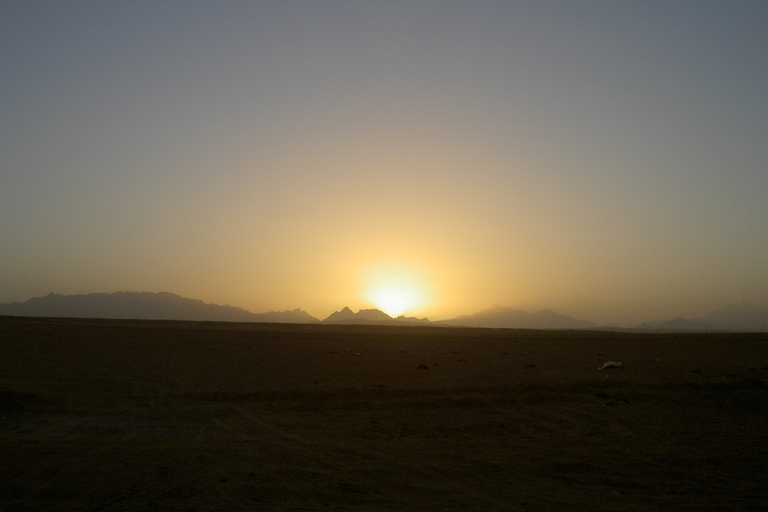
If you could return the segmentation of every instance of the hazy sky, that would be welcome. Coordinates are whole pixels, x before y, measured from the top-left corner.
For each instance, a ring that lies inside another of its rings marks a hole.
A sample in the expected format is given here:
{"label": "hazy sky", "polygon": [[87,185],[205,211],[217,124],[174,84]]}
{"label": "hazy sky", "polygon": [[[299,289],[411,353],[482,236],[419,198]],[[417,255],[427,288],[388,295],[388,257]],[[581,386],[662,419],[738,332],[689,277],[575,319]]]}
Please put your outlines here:
{"label": "hazy sky", "polygon": [[768,305],[768,1],[466,1],[278,1],[47,2],[3,0],[0,4],[0,302],[23,301],[38,295],[123,291],[164,291],[259,312],[300,308],[321,319],[346,305],[354,309],[373,307],[378,294],[411,295],[410,315],[441,319],[499,304],[531,311],[544,307],[597,322],[627,325],[679,316],[694,317],[739,300]]}

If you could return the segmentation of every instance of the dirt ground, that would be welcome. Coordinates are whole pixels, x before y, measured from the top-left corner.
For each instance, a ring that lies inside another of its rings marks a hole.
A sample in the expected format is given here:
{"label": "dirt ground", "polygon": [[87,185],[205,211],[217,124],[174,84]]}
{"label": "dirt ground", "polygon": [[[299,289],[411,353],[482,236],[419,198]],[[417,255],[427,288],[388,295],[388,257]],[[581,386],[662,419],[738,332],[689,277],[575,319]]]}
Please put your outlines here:
{"label": "dirt ground", "polygon": [[[768,508],[768,334],[658,334],[405,327],[296,325],[56,319],[0,317],[0,511],[141,511],[276,510],[459,511],[484,510],[756,511]],[[606,361],[621,361],[623,369],[597,370]]]}

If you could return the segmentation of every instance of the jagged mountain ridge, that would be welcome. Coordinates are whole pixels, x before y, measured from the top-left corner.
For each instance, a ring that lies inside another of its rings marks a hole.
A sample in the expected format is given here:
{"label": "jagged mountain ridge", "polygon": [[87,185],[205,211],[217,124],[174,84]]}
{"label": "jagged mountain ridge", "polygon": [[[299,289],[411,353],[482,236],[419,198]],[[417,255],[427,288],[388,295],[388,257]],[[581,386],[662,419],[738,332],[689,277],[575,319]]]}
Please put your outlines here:
{"label": "jagged mountain ridge", "polygon": [[406,317],[402,315],[394,318],[377,309],[362,309],[355,313],[348,307],[344,307],[341,311],[336,311],[323,320],[323,323],[334,324],[359,324],[382,325],[433,325],[427,318]]}
{"label": "jagged mountain ridge", "polygon": [[362,309],[355,313],[348,307],[345,306],[342,310],[336,311],[323,320],[323,323],[363,323],[367,324],[390,323],[394,322],[394,319],[385,313],[377,309]]}

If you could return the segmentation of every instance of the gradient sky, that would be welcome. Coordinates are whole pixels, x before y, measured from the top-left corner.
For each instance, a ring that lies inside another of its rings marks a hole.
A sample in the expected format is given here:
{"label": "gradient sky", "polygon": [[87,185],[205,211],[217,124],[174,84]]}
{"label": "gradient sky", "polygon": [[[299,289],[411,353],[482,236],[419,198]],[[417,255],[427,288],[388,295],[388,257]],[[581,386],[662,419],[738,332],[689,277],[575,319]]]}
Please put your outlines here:
{"label": "gradient sky", "polygon": [[397,282],[418,292],[408,314],[438,320],[500,304],[530,311],[546,307],[580,318],[625,325],[680,316],[696,317],[733,302],[747,301],[768,308],[768,1],[544,1],[498,2],[404,1],[48,2],[3,0],[0,9],[0,302],[23,301],[38,295],[125,291],[164,291],[259,312],[300,308],[321,319],[346,305],[354,309],[372,307],[372,287]]}

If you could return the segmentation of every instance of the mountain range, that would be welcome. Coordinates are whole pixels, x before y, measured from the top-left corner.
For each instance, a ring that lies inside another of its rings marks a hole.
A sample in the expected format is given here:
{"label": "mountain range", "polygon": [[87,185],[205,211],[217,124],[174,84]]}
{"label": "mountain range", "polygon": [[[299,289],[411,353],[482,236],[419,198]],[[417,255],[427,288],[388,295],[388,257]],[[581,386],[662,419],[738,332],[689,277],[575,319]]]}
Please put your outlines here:
{"label": "mountain range", "polygon": [[254,313],[238,307],[226,305],[207,304],[200,300],[185,298],[175,294],[166,292],[153,293],[149,292],[116,292],[73,295],[63,295],[51,293],[45,296],[33,298],[23,303],[0,304],[0,315],[99,318],[126,319],[152,319],[206,321],[255,322],[303,323],[319,322],[318,320],[301,309],[280,312]]}
{"label": "mountain range", "polygon": [[[351,324],[463,326],[470,327],[537,329],[615,329],[611,327],[602,327],[588,320],[581,320],[546,309],[531,313],[498,305],[472,314],[439,321],[401,316],[394,318],[377,309],[362,309],[355,313],[347,306],[321,321],[301,309],[256,313],[234,306],[211,304],[166,292],[116,292],[73,295],[50,294],[20,302],[0,304],[0,316],[28,316],[137,319],[250,322]],[[744,302],[730,305],[697,319],[676,318],[658,322],[644,323],[634,328],[639,330],[680,331],[764,331],[768,321],[768,311]]]}
{"label": "mountain range", "polygon": [[394,318],[377,309],[362,309],[355,313],[348,307],[344,307],[341,311],[336,311],[322,321],[323,323],[342,324],[349,324],[400,325],[424,325],[433,324],[426,318],[419,319],[414,317],[399,316]]}

